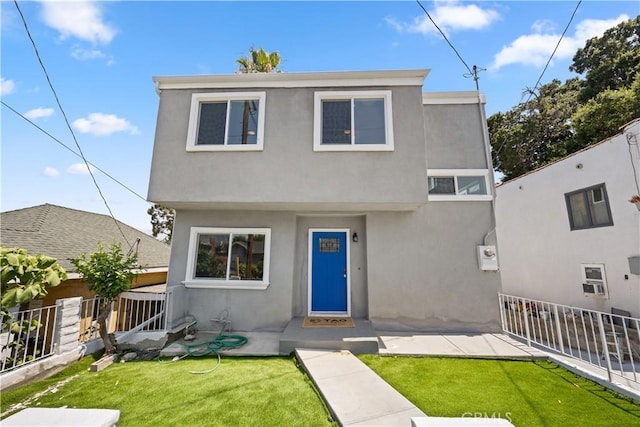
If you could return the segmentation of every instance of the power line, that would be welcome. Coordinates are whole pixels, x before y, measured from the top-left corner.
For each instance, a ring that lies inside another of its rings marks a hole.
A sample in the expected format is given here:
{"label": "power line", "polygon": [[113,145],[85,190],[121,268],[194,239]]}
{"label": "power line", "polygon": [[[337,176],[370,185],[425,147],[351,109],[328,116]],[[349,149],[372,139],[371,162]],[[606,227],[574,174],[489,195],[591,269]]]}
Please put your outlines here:
{"label": "power line", "polygon": [[[579,0],[569,20],[554,49],[541,73],[536,83],[533,88],[529,90],[529,96],[524,104],[528,104],[535,92],[542,78],[546,71],[558,48],[565,35],[569,28],[576,14],[578,9],[582,2],[582,0]],[[505,140],[496,152],[496,157],[500,153],[507,141]],[[524,97],[522,95],[521,101]]]}
{"label": "power line", "polygon": [[[43,133],[62,146],[77,156],[82,157],[81,155],[68,146],[52,135],[44,129],[3,101],[1,99],[0,103],[20,117],[35,127]],[[146,202],[147,200],[142,196],[126,185],[99,167],[89,161],[88,164],[92,166],[96,169],[115,182],[142,200]]]}
{"label": "power line", "polygon": [[34,40],[30,32],[25,18],[18,4],[17,0],[14,1],[15,6],[20,16],[39,63],[44,73],[49,86],[52,92],[66,124],[78,149],[78,151],[97,189],[99,194],[103,201],[110,215],[128,246],[132,246],[129,242],[115,217],[97,182],[88,162],[85,157],[83,152],[70,124],[66,114],[63,108],[40,55]]}
{"label": "power line", "polygon": [[[469,76],[474,76],[475,80],[477,77],[477,71],[475,74],[472,70],[464,60],[457,50],[453,45],[448,39],[444,33],[432,18],[428,12],[421,3],[420,0],[416,0],[417,3],[427,16],[429,19],[438,30],[445,40],[453,50],[457,56],[464,65],[468,71]],[[476,82],[477,84],[477,79]]]}

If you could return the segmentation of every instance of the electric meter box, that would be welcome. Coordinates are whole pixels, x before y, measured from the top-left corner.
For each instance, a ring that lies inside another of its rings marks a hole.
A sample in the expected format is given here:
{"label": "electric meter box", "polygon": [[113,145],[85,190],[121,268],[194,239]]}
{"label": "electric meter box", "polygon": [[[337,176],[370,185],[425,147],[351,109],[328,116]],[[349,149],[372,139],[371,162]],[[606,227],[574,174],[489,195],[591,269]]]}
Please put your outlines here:
{"label": "electric meter box", "polygon": [[477,247],[478,262],[479,269],[485,271],[498,271],[498,263],[497,259],[496,246],[490,245],[481,245]]}

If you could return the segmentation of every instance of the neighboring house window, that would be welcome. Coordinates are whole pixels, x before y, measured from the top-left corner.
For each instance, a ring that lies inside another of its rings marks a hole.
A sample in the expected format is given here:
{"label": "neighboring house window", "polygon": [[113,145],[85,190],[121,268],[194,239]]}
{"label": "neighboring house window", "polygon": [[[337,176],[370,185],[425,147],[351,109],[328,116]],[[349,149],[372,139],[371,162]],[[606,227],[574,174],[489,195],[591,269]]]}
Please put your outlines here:
{"label": "neighboring house window", "polygon": [[393,132],[391,91],[327,91],[315,93],[314,104],[314,151],[394,151]]}
{"label": "neighboring house window", "polygon": [[197,93],[192,95],[187,141],[187,151],[259,151],[263,149],[264,118],[265,92],[234,92],[232,93]]}
{"label": "neighboring house window", "polygon": [[481,201],[492,200],[489,181],[489,170],[463,169],[431,169],[427,171],[429,201]]}
{"label": "neighboring house window", "polygon": [[567,207],[571,230],[576,230],[608,226],[612,226],[613,224],[605,183],[564,194]]}
{"label": "neighboring house window", "polygon": [[192,227],[190,238],[185,285],[189,287],[208,287],[250,289],[265,289],[269,284],[270,228],[224,228]]}
{"label": "neighboring house window", "polygon": [[608,297],[608,294],[606,280],[604,266],[603,264],[581,264],[581,267],[583,292],[586,294],[599,295]]}

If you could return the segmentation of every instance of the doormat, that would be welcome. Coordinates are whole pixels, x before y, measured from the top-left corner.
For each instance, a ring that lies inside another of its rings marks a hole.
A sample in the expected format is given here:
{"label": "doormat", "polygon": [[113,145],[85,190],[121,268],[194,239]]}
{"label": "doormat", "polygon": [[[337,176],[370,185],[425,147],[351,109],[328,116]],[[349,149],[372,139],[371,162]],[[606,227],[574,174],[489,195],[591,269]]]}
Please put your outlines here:
{"label": "doormat", "polygon": [[352,328],[356,326],[355,325],[353,319],[349,317],[312,317],[306,316],[303,321],[302,327],[306,328],[319,327],[348,327]]}

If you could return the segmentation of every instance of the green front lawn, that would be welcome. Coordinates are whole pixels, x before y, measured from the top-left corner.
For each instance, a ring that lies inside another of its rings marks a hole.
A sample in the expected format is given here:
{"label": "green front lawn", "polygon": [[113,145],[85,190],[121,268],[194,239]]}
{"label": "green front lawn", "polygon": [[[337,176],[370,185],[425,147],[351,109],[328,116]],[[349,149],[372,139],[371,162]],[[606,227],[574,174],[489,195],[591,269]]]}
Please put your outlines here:
{"label": "green front lawn", "polygon": [[48,391],[27,406],[34,407],[54,407],[119,409],[121,413],[118,426],[163,426],[168,425],[229,426],[253,425],[258,426],[334,426],[310,381],[297,367],[293,359],[284,357],[254,358],[241,358],[223,357],[217,370],[204,374],[190,374],[189,371],[206,371],[216,366],[217,357],[188,358],[172,363],[162,363],[155,361],[116,363],[97,373],[87,371],[88,366],[94,361],[92,357],[87,357],[73,366],[49,379],[3,392],[0,407],[3,415],[11,405],[21,402],[66,378],[72,378],[68,383],[58,386],[55,392]]}
{"label": "green front lawn", "polygon": [[516,426],[640,426],[640,405],[605,390],[601,386],[577,376],[550,362],[542,361],[538,362],[443,358],[394,357],[371,355],[358,357],[408,399],[429,416],[454,417],[491,417],[508,419]]}

